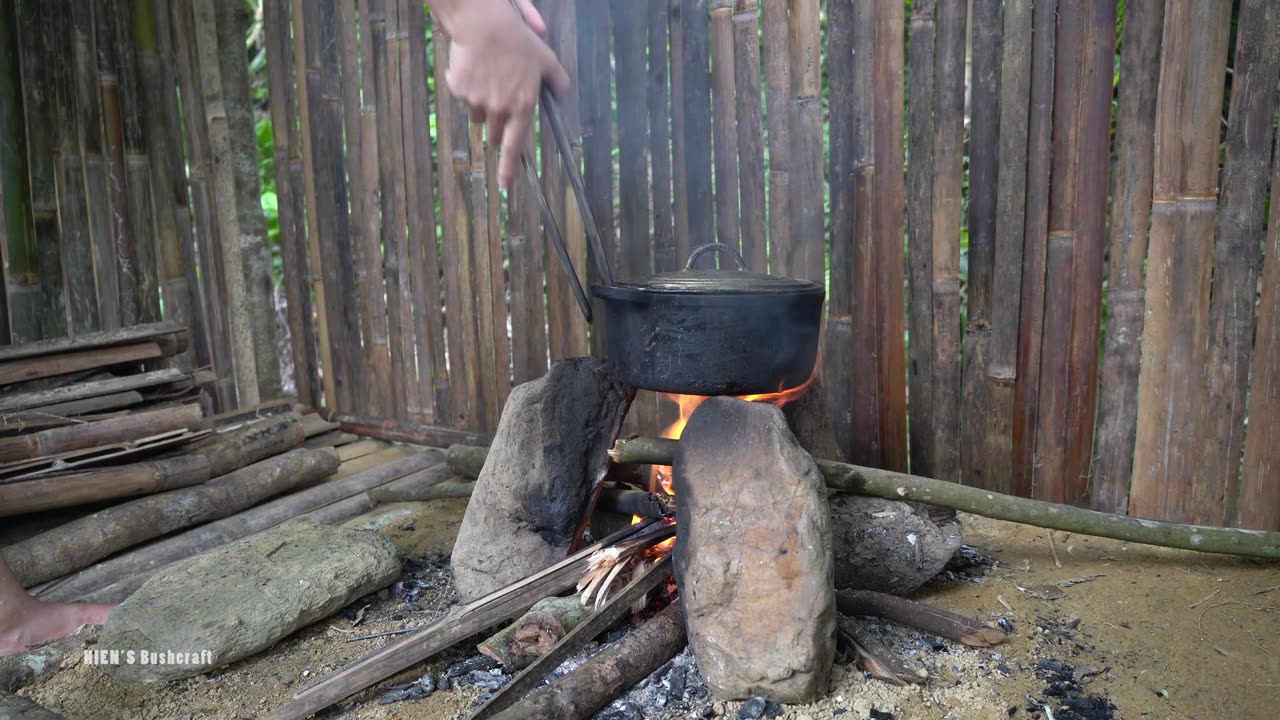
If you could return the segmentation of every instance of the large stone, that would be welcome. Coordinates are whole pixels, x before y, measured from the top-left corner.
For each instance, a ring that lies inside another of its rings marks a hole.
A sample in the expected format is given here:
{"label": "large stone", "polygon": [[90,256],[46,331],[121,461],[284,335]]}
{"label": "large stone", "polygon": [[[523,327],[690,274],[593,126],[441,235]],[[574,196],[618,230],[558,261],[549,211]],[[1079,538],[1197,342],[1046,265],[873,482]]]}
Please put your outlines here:
{"label": "large stone", "polygon": [[961,525],[953,518],[938,522],[931,518],[928,508],[923,505],[834,492],[829,500],[832,519],[832,541],[835,563],[835,587],[839,590],[869,590],[901,595],[911,594],[939,573],[962,545]]}
{"label": "large stone", "polygon": [[675,552],[677,579],[684,605],[690,644],[700,670],[715,695],[729,700],[761,695],[785,703],[811,702],[826,692],[834,656],[836,623],[829,513],[823,479],[812,458],[798,443],[778,407],[728,398],[707,399],[692,415],[677,447],[674,469],[678,530]]}
{"label": "large stone", "polygon": [[[97,650],[118,650],[123,659],[132,650],[135,662],[103,665],[104,670],[119,680],[151,682],[184,678],[222,666],[264,650],[295,631],[333,613],[357,599],[391,584],[401,573],[400,559],[392,543],[378,532],[292,523],[249,537],[162,570],[113,611],[102,631]],[[142,653],[191,653],[176,664],[142,664]]]}
{"label": "large stone", "polygon": [[585,510],[593,484],[604,476],[608,461],[607,452],[616,438],[633,391],[610,373],[600,358],[575,358],[555,362],[546,376],[515,387],[507,401],[490,451],[478,477],[454,547],[452,563],[458,595],[465,603],[526,577],[564,558]]}

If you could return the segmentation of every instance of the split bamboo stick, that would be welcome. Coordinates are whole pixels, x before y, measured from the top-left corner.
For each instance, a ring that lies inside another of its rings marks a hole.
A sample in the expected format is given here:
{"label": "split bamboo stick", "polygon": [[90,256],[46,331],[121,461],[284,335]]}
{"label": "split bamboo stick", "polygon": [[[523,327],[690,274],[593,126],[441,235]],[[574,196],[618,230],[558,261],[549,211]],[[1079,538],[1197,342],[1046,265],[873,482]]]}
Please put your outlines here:
{"label": "split bamboo stick", "polygon": [[[619,247],[614,218],[614,199],[612,87],[611,76],[611,38],[608,2],[577,3],[578,61],[580,67],[592,68],[592,72],[582,73],[577,82],[581,105],[583,172],[588,204],[602,239],[610,268],[619,268]],[[535,293],[522,301],[527,313],[537,311],[537,315],[529,316],[530,363],[523,376],[524,381],[540,376],[546,372],[546,361],[538,354],[545,343],[545,317],[542,308],[542,281],[537,273],[542,267],[542,248],[519,247],[520,253],[539,263],[531,268],[523,286]],[[524,242],[536,244],[541,240],[537,231],[539,219],[535,200],[527,183],[519,183],[516,195],[525,218]],[[594,324],[591,329],[591,349],[593,355],[604,356],[605,334],[603,324]],[[589,285],[595,286],[603,282],[593,261],[587,268]],[[654,12],[668,13],[667,3],[650,3]],[[516,322],[513,292],[513,340],[519,326]],[[513,269],[517,269],[514,255],[518,244],[511,242]],[[593,314],[600,311],[600,300],[593,298]],[[522,382],[521,373],[516,373],[516,383]]]}
{"label": "split bamboo stick", "polygon": [[873,232],[876,239],[876,289],[878,401],[881,407],[879,432],[884,467],[905,471],[908,465],[906,371],[902,243],[904,238],[906,191],[903,175],[898,169],[906,165],[903,141],[905,134],[904,51],[901,40],[905,35],[904,9],[894,4],[878,4],[875,17],[873,85],[874,107],[874,164],[884,172],[876,179],[873,197]]}
{"label": "split bamboo stick", "polygon": [[710,0],[711,65],[713,112],[712,136],[713,142],[717,240],[736,249],[740,247],[740,226],[738,144],[736,109],[735,66],[732,16],[733,0]]}
{"label": "split bamboo stick", "polygon": [[967,485],[989,488],[994,480],[986,473],[985,422],[991,412],[990,386],[986,380],[991,338],[992,294],[995,272],[995,241],[997,217],[1002,53],[1003,27],[1001,21],[1002,3],[998,0],[974,0],[969,38],[972,49],[969,155],[969,204],[967,221],[969,234],[967,309],[963,347],[961,412],[965,419],[960,428],[960,480]]}
{"label": "split bamboo stick", "polygon": [[909,52],[909,91],[908,144],[912,158],[907,168],[907,203],[909,290],[909,354],[911,373],[909,382],[910,414],[916,421],[909,425],[910,466],[916,474],[931,475],[937,472],[934,430],[934,341],[932,292],[933,270],[933,243],[932,180],[934,172],[934,50],[936,35],[936,0],[916,0],[912,5]]}
{"label": "split bamboo stick", "polygon": [[1253,348],[1256,288],[1261,264],[1258,256],[1265,241],[1265,197],[1269,176],[1267,160],[1274,136],[1272,118],[1277,106],[1277,79],[1280,75],[1280,5],[1254,0],[1240,5],[1232,70],[1232,88],[1214,253],[1207,357],[1205,369],[1206,393],[1202,409],[1205,446],[1199,447],[1190,507],[1192,523],[1235,524],[1238,514],[1239,478],[1238,465],[1243,453],[1250,362]]}
{"label": "split bamboo stick", "polygon": [[[41,337],[38,312],[41,298],[35,241],[31,220],[28,171],[26,154],[21,152],[0,153],[0,194],[4,202],[4,267],[10,339],[16,343],[33,341]],[[17,35],[19,31],[14,0],[7,0],[0,8],[0,91],[0,142],[11,148],[25,147],[21,64]]]}
{"label": "split bamboo stick", "polygon": [[690,214],[687,193],[688,186],[687,155],[685,144],[687,129],[685,110],[684,28],[681,20],[683,11],[682,0],[668,0],[666,10],[668,15],[671,92],[671,122],[673,218],[676,257],[687,257],[690,250]]}
{"label": "split bamboo stick", "polygon": [[[673,17],[673,25],[679,25],[681,40],[681,92],[673,97],[681,97],[684,129],[682,140],[684,188],[676,186],[676,196],[684,196],[688,217],[687,249],[677,239],[677,257],[710,240],[715,234],[716,221],[712,179],[712,95],[710,65],[710,42],[707,0],[679,0],[679,19]],[[784,101],[789,105],[792,100],[789,87]]]}
{"label": "split bamboo stick", "polygon": [[[675,271],[683,267],[675,242],[672,184],[672,152],[671,99],[668,94],[669,56],[669,9],[665,3],[652,3],[648,6],[647,21],[647,40],[649,56],[646,97],[648,124],[649,153],[652,181],[651,185],[653,222],[652,241],[653,265],[655,272]],[[759,104],[757,96],[757,121],[759,113]]]}
{"label": "split bamboo stick", "polygon": [[6,385],[44,378],[48,378],[123,365],[138,365],[143,361],[162,357],[164,353],[156,342],[143,342],[135,344],[80,351],[74,351],[50,356],[8,361],[0,364],[0,385]]}
{"label": "split bamboo stick", "polygon": [[1027,172],[1029,102],[1031,89],[1032,7],[1031,3],[1009,3],[1004,9],[1001,64],[997,194],[992,286],[991,333],[986,371],[991,410],[986,422],[986,436],[983,444],[985,487],[1005,493],[1012,492],[1012,423],[1015,373],[1017,358]]}
{"label": "split bamboo stick", "polygon": [[483,139],[485,127],[478,123],[472,123],[469,128],[470,150],[470,173],[466,207],[471,228],[471,249],[474,271],[471,277],[476,303],[478,385],[480,415],[477,419],[477,426],[487,430],[495,430],[499,414],[497,387],[498,366],[505,366],[505,359],[499,361],[495,338],[495,329],[499,323],[499,314],[503,316],[502,325],[505,332],[505,315],[495,304],[494,284],[501,285],[502,276],[494,277],[488,206],[488,180],[487,153]]}
{"label": "split bamboo stick", "polygon": [[1054,67],[1057,11],[1056,1],[1035,4],[1032,17],[1031,92],[1029,103],[1026,186],[1023,231],[1022,276],[1016,362],[1011,439],[1011,484],[1014,495],[1029,497],[1033,490],[1035,439],[1041,344],[1043,321],[1052,129]]}
{"label": "split bamboo stick", "polygon": [[821,26],[818,0],[791,0],[790,31],[792,114],[791,136],[792,150],[790,214],[792,226],[791,254],[785,255],[781,274],[813,281],[825,285],[825,257],[823,195],[824,180],[821,69]]}
{"label": "split bamboo stick", "polygon": [[762,107],[761,45],[758,0],[736,0],[733,4],[733,29],[734,87],[736,95],[735,117],[737,125],[737,152],[739,167],[739,187],[741,207],[741,232],[743,256],[749,268],[757,272],[766,272],[768,262],[766,180],[764,165],[764,139]]}
{"label": "split bamboo stick", "polygon": [[964,69],[966,5],[962,0],[939,0],[937,10],[933,139],[932,226],[932,332],[933,336],[932,385],[933,446],[936,476],[948,480],[959,481],[959,416],[961,385],[960,361],[959,272],[963,161],[964,143]]}
{"label": "split bamboo stick", "polygon": [[1204,365],[1207,355],[1213,229],[1216,216],[1220,119],[1230,32],[1230,8],[1224,5],[1174,2],[1167,5],[1155,121],[1153,212],[1147,260],[1146,306],[1138,396],[1139,413],[1129,510],[1131,514],[1182,521],[1194,516],[1192,487],[1205,434],[1200,411],[1204,396]]}

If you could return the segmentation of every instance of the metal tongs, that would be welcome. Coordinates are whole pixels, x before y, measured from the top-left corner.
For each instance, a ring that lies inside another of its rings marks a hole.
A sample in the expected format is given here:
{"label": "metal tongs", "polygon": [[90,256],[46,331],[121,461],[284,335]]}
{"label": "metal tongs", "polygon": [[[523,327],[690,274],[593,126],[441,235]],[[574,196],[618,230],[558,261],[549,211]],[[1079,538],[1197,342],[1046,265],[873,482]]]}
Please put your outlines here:
{"label": "metal tongs", "polygon": [[[586,198],[584,182],[576,159],[573,154],[558,103],[549,87],[544,84],[540,96],[542,108],[550,125],[553,136],[583,219],[595,264],[605,285],[613,286],[613,280],[600,234]],[[592,322],[592,313],[590,303],[572,262],[556,219],[543,190],[538,176],[532,151],[526,148],[521,159],[528,179],[540,208],[546,230],[554,244],[562,266],[569,277],[572,289],[578,305],[588,323]]]}

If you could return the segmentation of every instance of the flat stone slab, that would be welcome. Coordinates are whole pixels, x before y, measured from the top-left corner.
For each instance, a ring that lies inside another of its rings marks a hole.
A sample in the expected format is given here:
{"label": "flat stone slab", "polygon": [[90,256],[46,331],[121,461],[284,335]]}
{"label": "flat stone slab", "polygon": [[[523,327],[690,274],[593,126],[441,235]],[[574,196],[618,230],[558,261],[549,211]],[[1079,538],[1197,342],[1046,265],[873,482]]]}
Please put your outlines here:
{"label": "flat stone slab", "polygon": [[724,699],[744,699],[759,696],[786,703],[812,702],[827,691],[835,648],[836,620],[830,516],[823,479],[811,456],[799,445],[779,408],[720,396],[703,402],[690,418],[679,443],[674,466],[678,532],[675,553],[676,570],[692,651],[712,693]]}
{"label": "flat stone slab", "polygon": [[[402,572],[396,547],[379,532],[291,523],[235,542],[162,570],[114,610],[103,628],[96,650],[103,652],[119,651],[120,661],[102,665],[105,671],[120,681],[155,682],[189,677],[256,654],[297,630],[334,613],[360,597],[390,585]],[[143,663],[143,652],[159,654],[158,662]]]}
{"label": "flat stone slab", "polygon": [[608,462],[607,453],[620,429],[633,390],[616,378],[599,358],[578,358],[556,361],[546,376],[517,386],[508,398],[491,449],[475,484],[451,557],[458,597],[466,603],[531,575],[565,557],[595,483],[603,478]]}

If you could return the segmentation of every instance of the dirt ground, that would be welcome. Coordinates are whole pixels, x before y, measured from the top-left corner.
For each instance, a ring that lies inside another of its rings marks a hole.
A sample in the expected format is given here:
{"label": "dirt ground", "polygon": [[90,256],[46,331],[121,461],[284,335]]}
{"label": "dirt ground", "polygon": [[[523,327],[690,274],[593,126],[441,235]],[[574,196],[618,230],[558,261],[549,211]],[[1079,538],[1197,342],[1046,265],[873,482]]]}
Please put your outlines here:
{"label": "dirt ground", "polygon": [[[906,665],[929,670],[926,686],[895,687],[869,679],[849,665],[837,667],[831,695],[813,706],[782,708],[777,717],[793,720],[916,718],[985,719],[1003,717],[1105,720],[1109,718],[1272,718],[1280,698],[1280,565],[1135,545],[1056,532],[1057,568],[1044,530],[962,515],[966,544],[998,561],[979,578],[967,571],[939,579],[916,595],[916,599],[990,622],[1007,620],[1015,633],[1009,643],[991,650],[972,650],[920,633],[866,620],[849,621],[847,627],[892,649]],[[381,592],[281,642],[273,650],[206,676],[149,687],[113,683],[99,668],[83,665],[74,652],[57,675],[20,692],[71,720],[239,719],[256,717],[286,701],[301,686],[395,638],[344,641],[380,631],[427,624],[447,607],[453,593],[446,580],[426,583],[412,610],[401,593]],[[322,717],[442,720],[465,716],[481,691],[473,688],[438,692],[420,700],[381,705],[377,702],[391,683],[409,681],[474,652],[464,647],[355,697]],[[434,556],[437,565],[450,548],[465,506],[464,499],[399,505],[382,528],[408,557]],[[715,703],[712,717],[736,717],[742,703]],[[705,704],[683,714],[705,717]]]}

